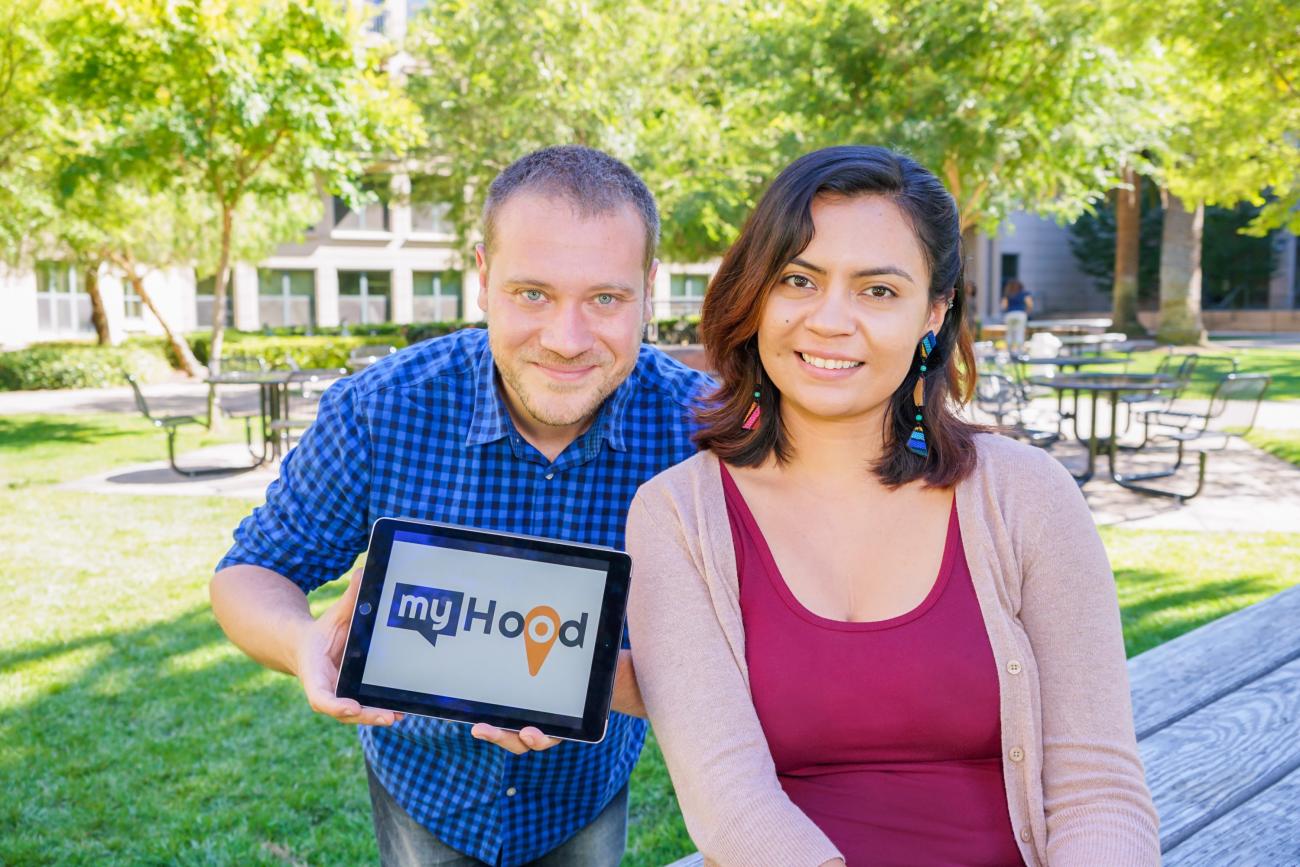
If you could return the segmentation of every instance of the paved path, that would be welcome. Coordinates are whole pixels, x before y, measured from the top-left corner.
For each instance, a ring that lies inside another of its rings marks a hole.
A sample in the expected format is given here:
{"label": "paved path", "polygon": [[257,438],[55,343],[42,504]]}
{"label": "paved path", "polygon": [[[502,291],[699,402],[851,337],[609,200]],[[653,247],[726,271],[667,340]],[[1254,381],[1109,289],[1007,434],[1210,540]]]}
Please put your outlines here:
{"label": "paved path", "polygon": [[[0,415],[33,413],[56,414],[117,413],[138,413],[130,386],[104,388],[24,391],[0,391]],[[152,411],[162,414],[206,413],[207,386],[200,382],[183,380],[142,387]],[[219,392],[223,406],[231,410],[257,409],[258,389],[254,386],[222,386]]]}

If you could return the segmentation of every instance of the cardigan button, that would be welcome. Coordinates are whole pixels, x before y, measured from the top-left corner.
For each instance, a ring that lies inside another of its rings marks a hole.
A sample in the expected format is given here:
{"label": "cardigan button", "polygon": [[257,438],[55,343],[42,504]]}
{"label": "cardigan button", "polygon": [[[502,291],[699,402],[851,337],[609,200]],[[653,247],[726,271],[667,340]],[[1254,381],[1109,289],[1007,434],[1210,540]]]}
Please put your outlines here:
{"label": "cardigan button", "polygon": [[1022,749],[1018,747],[1013,747],[1009,752],[1010,759],[1014,762],[1020,762],[1024,757],[1024,753]]}
{"label": "cardigan button", "polygon": [[1020,662],[1012,659],[1007,665],[1007,671],[1013,675],[1019,675],[1023,669]]}
{"label": "cardigan button", "polygon": [[1020,837],[1022,841],[1028,842],[1030,839],[1030,832],[1028,828],[1022,828],[1020,832]]}

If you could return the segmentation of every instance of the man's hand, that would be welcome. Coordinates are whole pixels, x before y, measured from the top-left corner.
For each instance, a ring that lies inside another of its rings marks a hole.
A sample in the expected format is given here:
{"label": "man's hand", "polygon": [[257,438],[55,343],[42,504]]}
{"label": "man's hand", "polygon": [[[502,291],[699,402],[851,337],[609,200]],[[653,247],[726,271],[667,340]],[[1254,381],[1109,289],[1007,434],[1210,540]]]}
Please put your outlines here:
{"label": "man's hand", "polygon": [[543,751],[560,743],[559,739],[544,735],[538,728],[530,726],[525,727],[517,733],[495,727],[485,723],[476,723],[471,730],[471,734],[474,738],[495,744],[517,755],[532,751]]}
{"label": "man's hand", "polygon": [[353,574],[343,595],[318,618],[305,627],[297,643],[294,670],[302,685],[312,710],[345,723],[387,726],[402,718],[403,714],[392,711],[363,707],[356,700],[340,698],[334,693],[348,630],[360,585],[362,570],[358,569]]}

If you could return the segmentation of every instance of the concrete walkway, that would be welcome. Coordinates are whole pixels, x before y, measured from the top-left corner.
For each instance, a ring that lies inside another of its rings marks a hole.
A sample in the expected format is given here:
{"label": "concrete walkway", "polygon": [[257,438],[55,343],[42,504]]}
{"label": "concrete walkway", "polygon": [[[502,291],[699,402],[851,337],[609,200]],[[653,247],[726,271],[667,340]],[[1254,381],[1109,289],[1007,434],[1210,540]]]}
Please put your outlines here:
{"label": "concrete walkway", "polygon": [[[0,416],[14,414],[47,414],[138,413],[130,386],[104,388],[19,391],[0,391]],[[205,383],[183,380],[141,387],[152,411],[163,415],[205,413],[208,387]],[[221,386],[219,393],[221,404],[229,410],[257,409],[258,391],[256,386]]]}

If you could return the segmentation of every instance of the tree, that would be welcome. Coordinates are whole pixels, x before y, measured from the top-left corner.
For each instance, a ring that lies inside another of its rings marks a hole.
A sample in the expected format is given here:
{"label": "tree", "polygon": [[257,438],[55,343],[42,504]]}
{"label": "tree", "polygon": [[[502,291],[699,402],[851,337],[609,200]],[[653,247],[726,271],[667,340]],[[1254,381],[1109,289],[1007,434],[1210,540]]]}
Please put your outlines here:
{"label": "tree", "polygon": [[629,160],[636,150],[647,66],[639,62],[647,57],[655,30],[644,25],[654,14],[647,8],[612,0],[441,0],[429,4],[410,26],[404,47],[414,62],[404,88],[421,113],[428,132],[427,150],[413,155],[412,200],[446,205],[448,218],[466,249],[492,179],[515,159],[535,149],[556,144],[586,144]]}
{"label": "tree", "polygon": [[[358,48],[359,20],[326,0],[138,0],[129,3],[94,0],[62,20],[62,44],[67,46],[60,91],[65,100],[96,116],[106,132],[68,167],[64,191],[80,182],[100,184],[122,178],[133,179],[149,193],[201,198],[214,213],[217,226],[216,279],[210,362],[215,369],[220,363],[230,265],[237,238],[236,217],[251,196],[264,202],[328,188],[359,199],[356,181],[376,162],[419,140],[413,112],[379,66],[380,58]],[[245,244],[260,243],[265,254],[286,237],[244,235]]]}
{"label": "tree", "polygon": [[1146,334],[1145,329],[1138,320],[1141,208],[1141,176],[1129,165],[1123,171],[1123,185],[1114,190],[1115,232],[1114,278],[1112,292],[1112,328],[1127,334]]}
{"label": "tree", "polygon": [[908,153],[941,176],[958,202],[964,226],[992,230],[1009,211],[1022,208],[1061,218],[1072,218],[1117,181],[1110,166],[1120,166],[1131,149],[1126,130],[1114,122],[1133,82],[1124,73],[1117,56],[1096,38],[1101,19],[1088,3],[1009,1],[993,7],[981,0],[936,4],[919,1],[850,0],[832,5],[810,0],[792,0],[758,21],[750,50],[753,82],[761,80],[777,95],[775,105],[799,152],[837,142],[879,143]]}
{"label": "tree", "polygon": [[1156,8],[1134,9],[1125,19],[1127,55],[1146,70],[1160,117],[1150,143],[1156,175],[1168,202],[1162,259],[1161,315],[1157,338],[1167,342],[1196,342],[1205,336],[1200,314],[1203,211],[1208,204],[1231,207],[1244,200],[1262,208],[1248,230],[1259,235],[1281,225],[1300,231],[1300,155],[1294,133],[1300,126],[1300,96],[1294,84],[1300,77],[1300,7],[1283,0],[1176,0]]}
{"label": "tree", "polygon": [[31,253],[28,241],[33,229],[49,217],[51,191],[42,156],[50,142],[57,113],[47,87],[53,57],[44,32],[49,4],[29,2],[9,2],[0,7],[0,259],[16,264]]}

